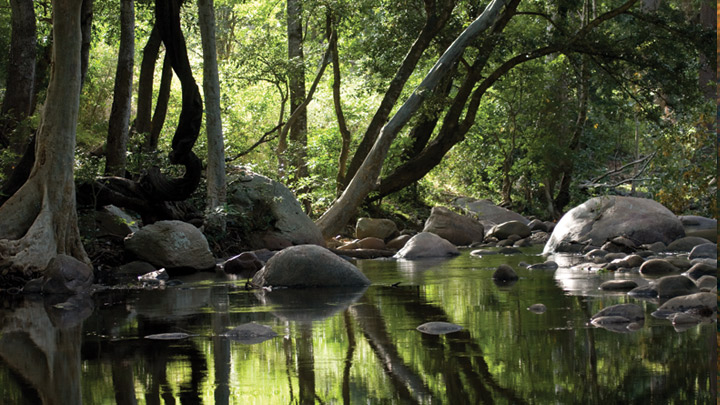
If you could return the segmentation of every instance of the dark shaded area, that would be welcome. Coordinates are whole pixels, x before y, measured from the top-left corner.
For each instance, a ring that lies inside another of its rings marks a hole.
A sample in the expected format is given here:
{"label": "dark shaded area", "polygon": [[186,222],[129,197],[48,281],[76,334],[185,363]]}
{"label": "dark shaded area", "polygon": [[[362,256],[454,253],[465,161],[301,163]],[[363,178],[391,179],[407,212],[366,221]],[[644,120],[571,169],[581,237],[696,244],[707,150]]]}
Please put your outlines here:
{"label": "dark shaded area", "polygon": [[201,97],[190,67],[185,41],[180,24],[180,2],[173,0],[157,0],[156,5],[156,28],[165,47],[170,64],[180,80],[182,88],[182,107],[176,131],[172,141],[172,150],[169,155],[169,163],[185,166],[185,174],[178,178],[169,178],[161,172],[159,167],[153,166],[140,176],[138,181],[117,177],[102,177],[91,183],[83,183],[78,186],[78,200],[80,204],[99,206],[111,204],[134,210],[140,214],[146,224],[162,219],[185,219],[173,204],[166,203],[186,200],[197,188],[201,179],[202,163],[192,150],[199,134],[203,110]]}

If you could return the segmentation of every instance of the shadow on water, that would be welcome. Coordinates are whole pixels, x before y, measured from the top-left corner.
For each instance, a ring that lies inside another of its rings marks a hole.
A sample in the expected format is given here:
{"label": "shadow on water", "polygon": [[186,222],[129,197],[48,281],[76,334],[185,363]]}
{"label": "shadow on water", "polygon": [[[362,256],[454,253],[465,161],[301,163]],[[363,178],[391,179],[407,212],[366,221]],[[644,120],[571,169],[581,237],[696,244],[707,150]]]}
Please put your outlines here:
{"label": "shadow on water", "polygon": [[[615,303],[638,302],[649,315],[657,304],[632,300],[625,295],[597,293],[594,286],[610,275],[594,275],[583,281],[580,273],[527,270],[518,265],[519,261],[538,262],[545,259],[537,256],[471,258],[465,253],[462,257],[439,261],[360,261],[359,266],[375,283],[365,290],[329,289],[246,291],[243,282],[212,279],[190,281],[177,287],[149,290],[107,290],[83,301],[5,297],[0,315],[0,385],[7,403],[229,404],[252,403],[477,403],[481,404],[504,403],[714,403],[715,393],[715,325],[702,325],[677,333],[667,321],[649,318],[638,332],[620,334],[587,325],[590,317],[601,308]],[[242,343],[223,336],[229,329],[252,322],[270,327],[280,336],[254,344]],[[496,286],[492,279],[492,269],[503,261],[515,266],[521,279],[513,285]],[[414,328],[430,320],[460,324],[463,330],[445,335],[424,335]],[[144,336],[174,332],[185,339],[152,341]],[[548,312],[538,315],[525,309],[533,303],[545,303]]]}

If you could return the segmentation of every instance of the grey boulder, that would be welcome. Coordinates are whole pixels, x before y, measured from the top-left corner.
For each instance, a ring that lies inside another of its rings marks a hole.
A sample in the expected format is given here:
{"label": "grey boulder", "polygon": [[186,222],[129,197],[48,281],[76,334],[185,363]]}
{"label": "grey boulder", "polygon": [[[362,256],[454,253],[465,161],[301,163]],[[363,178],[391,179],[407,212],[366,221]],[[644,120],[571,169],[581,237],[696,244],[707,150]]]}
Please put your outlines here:
{"label": "grey boulder", "polygon": [[426,221],[423,232],[431,232],[441,237],[458,246],[465,245],[469,245],[475,242],[482,242],[485,235],[483,225],[474,219],[454,212],[445,207],[432,207],[430,215]]}
{"label": "grey boulder", "polygon": [[215,259],[209,248],[207,240],[200,230],[191,224],[180,221],[159,221],[153,224],[145,226],[136,232],[125,238],[125,248],[139,258],[158,267],[173,268],[190,268],[198,270],[203,270],[215,267]]}
{"label": "grey boulder", "polygon": [[649,244],[659,241],[667,244],[676,239],[685,236],[684,229],[679,219],[669,210],[661,204],[652,200],[633,197],[609,196],[593,198],[567,212],[558,223],[544,249],[545,253],[560,251],[562,246],[577,244],[589,244],[595,246],[601,246],[607,241],[619,236],[623,236],[639,244]]}
{"label": "grey boulder", "polygon": [[414,259],[437,257],[446,257],[459,255],[460,253],[455,245],[433,233],[427,232],[421,232],[411,238],[400,251],[396,252],[395,258]]}
{"label": "grey boulder", "polygon": [[252,280],[254,285],[262,287],[266,286],[279,287],[330,287],[353,286],[366,286],[370,284],[369,279],[355,266],[349,262],[339,257],[325,248],[315,245],[300,245],[287,248],[279,252],[269,259],[263,268],[255,274]]}

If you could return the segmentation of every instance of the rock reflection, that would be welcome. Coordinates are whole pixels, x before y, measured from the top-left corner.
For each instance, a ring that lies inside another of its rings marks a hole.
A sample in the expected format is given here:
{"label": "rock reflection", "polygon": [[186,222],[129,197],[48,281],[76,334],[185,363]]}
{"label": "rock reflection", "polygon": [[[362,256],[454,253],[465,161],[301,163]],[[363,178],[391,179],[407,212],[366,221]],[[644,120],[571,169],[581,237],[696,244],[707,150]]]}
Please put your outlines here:
{"label": "rock reflection", "polygon": [[343,287],[341,288],[319,288],[297,289],[277,289],[272,291],[258,290],[255,294],[257,298],[262,304],[271,308],[272,313],[280,319],[287,321],[303,322],[320,321],[346,309],[353,303],[360,299],[368,287]]}

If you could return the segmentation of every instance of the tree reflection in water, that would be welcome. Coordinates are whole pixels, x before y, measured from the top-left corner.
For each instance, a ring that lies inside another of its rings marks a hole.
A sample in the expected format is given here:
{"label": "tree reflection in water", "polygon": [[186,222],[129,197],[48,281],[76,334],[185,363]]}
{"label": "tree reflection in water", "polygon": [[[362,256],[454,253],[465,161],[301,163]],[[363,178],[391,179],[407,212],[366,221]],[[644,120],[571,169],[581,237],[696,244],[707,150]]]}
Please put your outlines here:
{"label": "tree reflection in water", "polygon": [[[521,279],[513,286],[496,286],[491,278],[493,264],[461,257],[448,262],[418,263],[370,262],[362,269],[376,281],[368,290],[278,290],[264,293],[244,290],[242,281],[197,282],[162,290],[111,290],[95,294],[92,316],[87,305],[59,305],[28,297],[7,303],[0,315],[0,386],[8,403],[116,403],[120,404],[203,403],[354,403],[363,402],[432,403],[499,403],[584,402],[711,403],[715,397],[715,331],[713,325],[701,325],[678,334],[666,321],[649,319],[639,332],[620,334],[587,326],[587,319],[601,307],[629,300],[626,296],[594,293],[589,296],[563,290],[554,273],[519,270]],[[221,336],[230,329],[250,321],[269,326],[282,336],[250,346]],[[414,327],[429,321],[455,322],[465,329],[442,336],[420,334]],[[166,332],[185,332],[195,337],[177,341],[153,341],[142,337]],[[526,310],[530,303],[544,302],[549,310],[541,316]],[[649,314],[657,305],[642,302]],[[516,260],[543,260],[530,255]],[[389,287],[400,279],[401,286]]]}

